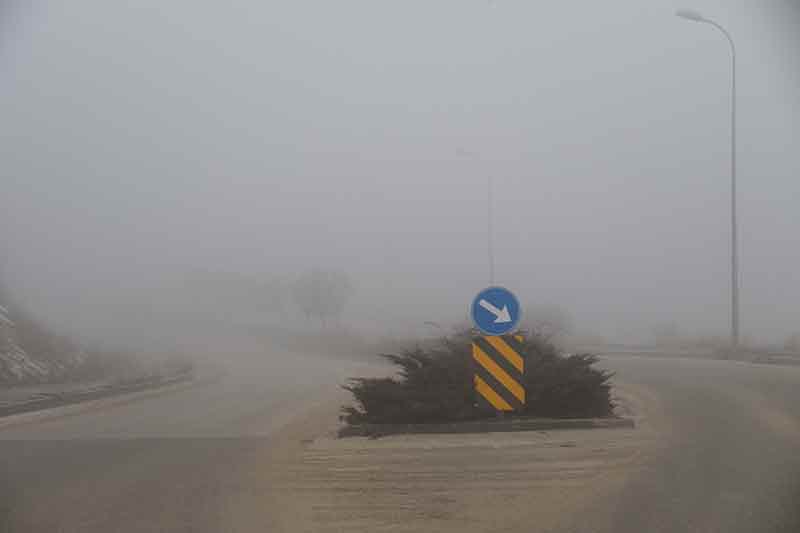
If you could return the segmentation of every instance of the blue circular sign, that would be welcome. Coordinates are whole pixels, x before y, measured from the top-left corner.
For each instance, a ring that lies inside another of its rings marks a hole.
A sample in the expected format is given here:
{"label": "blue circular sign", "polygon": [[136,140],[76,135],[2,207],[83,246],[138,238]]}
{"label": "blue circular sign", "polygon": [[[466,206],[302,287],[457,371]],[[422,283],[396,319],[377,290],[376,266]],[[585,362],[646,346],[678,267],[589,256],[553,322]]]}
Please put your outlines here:
{"label": "blue circular sign", "polygon": [[490,287],[479,292],[473,300],[470,310],[470,315],[475,326],[483,333],[487,335],[497,336],[507,334],[516,330],[520,321],[521,313],[519,302],[512,292],[502,287]]}

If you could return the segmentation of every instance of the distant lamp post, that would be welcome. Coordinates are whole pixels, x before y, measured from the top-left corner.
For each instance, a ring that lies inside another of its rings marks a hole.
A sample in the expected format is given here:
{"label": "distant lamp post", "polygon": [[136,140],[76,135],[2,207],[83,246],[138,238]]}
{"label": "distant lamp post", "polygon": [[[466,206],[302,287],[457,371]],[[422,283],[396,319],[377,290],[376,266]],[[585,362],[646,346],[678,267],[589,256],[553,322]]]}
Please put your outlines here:
{"label": "distant lamp post", "polygon": [[685,9],[676,11],[677,16],[690,21],[708,24],[718,29],[727,39],[730,45],[732,66],[731,75],[731,345],[734,349],[738,348],[740,335],[739,312],[738,236],[737,213],[737,125],[736,110],[737,100],[736,77],[736,48],[731,35],[724,27],[694,11]]}
{"label": "distant lamp post", "polygon": [[[487,244],[489,275],[489,285],[494,285],[495,281],[495,267],[494,244],[494,222],[493,205],[494,201],[493,196],[493,180],[491,176],[487,176]],[[470,158],[474,160],[477,159],[477,153],[466,150],[462,148],[458,148],[456,152],[458,156]]]}

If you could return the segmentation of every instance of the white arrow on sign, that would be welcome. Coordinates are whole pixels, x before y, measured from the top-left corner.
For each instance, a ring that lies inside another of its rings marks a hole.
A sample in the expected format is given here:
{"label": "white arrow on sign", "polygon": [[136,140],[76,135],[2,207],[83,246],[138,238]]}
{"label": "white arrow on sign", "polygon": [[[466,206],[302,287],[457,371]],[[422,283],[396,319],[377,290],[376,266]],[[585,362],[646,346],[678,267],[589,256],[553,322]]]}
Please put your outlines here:
{"label": "white arrow on sign", "polygon": [[507,306],[504,305],[502,311],[484,299],[479,300],[479,305],[491,313],[496,317],[493,323],[507,323],[512,321],[511,317],[508,310]]}

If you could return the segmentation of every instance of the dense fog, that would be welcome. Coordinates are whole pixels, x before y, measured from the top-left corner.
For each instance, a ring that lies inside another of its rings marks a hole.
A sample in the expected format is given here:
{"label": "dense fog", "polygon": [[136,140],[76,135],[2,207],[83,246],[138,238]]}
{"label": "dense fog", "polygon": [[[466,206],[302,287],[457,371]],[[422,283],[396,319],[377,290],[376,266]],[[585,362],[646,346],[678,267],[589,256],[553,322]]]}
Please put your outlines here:
{"label": "dense fog", "polygon": [[[0,11],[0,271],[5,285],[33,312],[72,334],[105,341],[166,340],[191,333],[192,325],[239,324],[248,328],[322,328],[291,300],[298,279],[315,271],[347,278],[347,302],[328,325],[372,335],[420,335],[463,322],[473,293],[492,282],[514,289],[527,309],[554,309],[568,317],[574,334],[624,341],[647,339],[660,328],[672,328],[686,335],[727,336],[730,298],[730,59],[727,41],[713,27],[674,17],[675,9],[688,6],[726,26],[737,43],[739,79],[739,205],[743,336],[775,344],[800,331],[800,249],[797,239],[800,216],[800,63],[797,33],[800,8],[794,1],[734,2],[719,0],[537,3],[507,0],[283,2],[66,1],[8,2]],[[488,179],[491,187],[495,276],[491,280],[487,255]]]}

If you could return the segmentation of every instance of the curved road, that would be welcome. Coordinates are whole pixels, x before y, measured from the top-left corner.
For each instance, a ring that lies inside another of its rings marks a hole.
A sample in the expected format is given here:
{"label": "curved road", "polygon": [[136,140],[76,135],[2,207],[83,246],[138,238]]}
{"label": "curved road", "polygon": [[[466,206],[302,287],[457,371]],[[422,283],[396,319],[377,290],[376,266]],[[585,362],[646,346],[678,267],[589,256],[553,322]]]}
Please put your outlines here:
{"label": "curved road", "polygon": [[622,490],[607,497],[565,530],[621,533],[658,532],[800,532],[800,367],[792,367],[694,359],[616,356],[605,358],[604,365],[616,372],[619,379],[636,385],[651,393],[645,415],[660,439],[657,450],[634,472]]}
{"label": "curved road", "polygon": [[9,420],[0,421],[0,532],[72,532],[229,531],[230,513],[238,513],[243,501],[266,516],[257,519],[262,532],[271,520],[259,496],[269,490],[269,473],[258,469],[269,461],[274,438],[287,423],[316,402],[333,397],[347,377],[353,376],[360,363],[328,357],[308,357],[251,347],[247,349],[222,349],[216,354],[224,354],[224,375],[192,386],[120,403],[120,398],[97,403],[90,409],[37,421],[36,416],[21,415],[26,422],[4,426]]}
{"label": "curved road", "polygon": [[[266,359],[254,353],[237,359],[225,377],[212,383],[79,414],[0,429],[0,531],[126,532],[131,531],[231,531],[230,524],[247,523],[230,515],[248,510],[259,526],[240,530],[266,531],[279,529],[271,526],[268,502],[270,472],[261,467],[274,451],[273,440],[285,422],[315,398],[331,397],[342,380],[353,373],[357,363],[279,354]],[[563,531],[631,533],[650,532],[800,532],[800,368],[672,358],[615,356],[604,358],[603,364],[617,373],[617,379],[646,392],[644,420],[659,436],[659,443],[630,474],[622,487],[590,503],[587,512],[564,518]]]}

